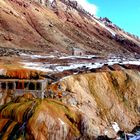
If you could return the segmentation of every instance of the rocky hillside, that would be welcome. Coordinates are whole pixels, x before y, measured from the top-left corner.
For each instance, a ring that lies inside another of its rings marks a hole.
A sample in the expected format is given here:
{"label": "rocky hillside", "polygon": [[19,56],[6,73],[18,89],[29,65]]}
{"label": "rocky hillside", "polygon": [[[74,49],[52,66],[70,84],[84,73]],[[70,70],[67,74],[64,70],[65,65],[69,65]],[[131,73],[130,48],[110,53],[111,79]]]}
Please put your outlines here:
{"label": "rocky hillside", "polygon": [[133,128],[140,125],[140,116],[140,74],[138,71],[128,70],[121,71],[110,71],[85,74],[74,75],[66,77],[62,79],[58,82],[52,83],[46,93],[48,96],[54,92],[59,93],[60,88],[63,96],[59,99],[54,97],[54,99],[49,98],[44,100],[36,99],[30,94],[26,94],[21,97],[16,98],[10,102],[0,107],[0,139],[16,139],[43,140],[49,139],[50,140],[55,140],[59,139],[68,140],[75,140],[73,139],[82,140],[91,140],[97,139],[101,134],[102,136],[106,135],[110,138],[116,139],[116,127],[114,127],[114,123],[118,125],[119,129],[123,130],[126,132],[131,132]]}
{"label": "rocky hillside", "polygon": [[135,126],[139,125],[140,119],[140,89],[139,85],[140,83],[140,79],[139,72],[131,70],[126,70],[122,71],[116,71],[93,73],[70,76],[61,80],[61,85],[67,96],[63,100],[63,102],[72,106],[76,109],[83,113],[85,115],[82,122],[84,124],[83,129],[82,131],[87,133],[90,136],[95,135],[93,136],[103,135],[107,135],[110,137],[114,137],[113,133],[112,124],[113,122],[117,122],[121,130],[126,130],[124,131],[130,132]]}
{"label": "rocky hillside", "polygon": [[[133,128],[140,125],[140,41],[139,37],[130,34],[121,29],[107,18],[98,18],[94,15],[92,15],[80,6],[80,4],[73,0],[0,0],[0,80],[2,83],[4,79],[22,81],[22,90],[28,92],[18,98],[14,93],[18,88],[11,88],[6,81],[4,88],[0,88],[0,139],[9,140],[25,139],[30,140],[93,140],[99,138],[101,135],[105,138],[117,139],[117,130],[122,130],[126,132],[131,132]],[[47,82],[43,95],[44,99],[36,99],[30,92],[36,92],[36,86],[33,91],[23,88],[24,80],[33,80],[45,79]]]}
{"label": "rocky hillside", "polygon": [[39,51],[47,53],[53,52],[56,53],[71,54],[71,48],[78,48],[82,50],[86,54],[100,54],[105,55],[112,54],[130,56],[134,57],[140,53],[140,42],[138,38],[129,34],[125,32],[106,18],[102,18],[98,19],[89,13],[84,10],[77,2],[68,0],[56,0],[52,1],[42,0],[1,0],[0,3],[0,47],[9,48],[14,48],[26,50]]}

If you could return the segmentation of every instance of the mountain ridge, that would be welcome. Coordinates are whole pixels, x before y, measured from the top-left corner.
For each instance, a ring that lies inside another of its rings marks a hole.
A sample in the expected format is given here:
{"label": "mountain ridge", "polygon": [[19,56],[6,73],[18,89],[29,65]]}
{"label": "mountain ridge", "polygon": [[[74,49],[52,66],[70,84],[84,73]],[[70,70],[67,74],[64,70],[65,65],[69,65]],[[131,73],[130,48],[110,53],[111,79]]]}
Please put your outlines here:
{"label": "mountain ridge", "polygon": [[21,0],[6,0],[0,2],[1,6],[0,10],[1,14],[0,27],[1,31],[0,40],[1,41],[0,46],[5,47],[20,48],[32,50],[36,50],[37,47],[41,51],[48,53],[56,51],[60,53],[71,54],[70,50],[68,49],[72,47],[82,49],[86,53],[94,54],[95,53],[99,53],[103,55],[114,54],[119,55],[123,55],[135,57],[134,53],[139,56],[140,48],[140,43],[139,39],[128,34],[123,31],[117,26],[111,22],[108,22],[107,18],[99,19],[84,10],[79,6],[77,2],[68,0],[47,1],[43,1],[33,0],[32,1],[26,0],[25,1]]}

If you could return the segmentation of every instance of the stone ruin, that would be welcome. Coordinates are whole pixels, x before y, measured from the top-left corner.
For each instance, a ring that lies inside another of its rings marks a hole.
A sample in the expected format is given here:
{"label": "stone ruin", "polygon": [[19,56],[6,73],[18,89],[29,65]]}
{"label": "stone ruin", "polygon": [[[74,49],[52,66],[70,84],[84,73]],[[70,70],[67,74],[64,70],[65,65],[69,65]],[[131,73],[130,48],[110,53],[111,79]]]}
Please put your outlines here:
{"label": "stone ruin", "polygon": [[[34,80],[30,80],[26,79],[27,80],[15,79],[0,79],[0,101],[3,98],[8,98],[8,100],[14,99],[15,97],[24,95],[25,94],[29,93],[33,95],[33,97],[37,98],[44,99],[45,95],[46,88],[47,84],[47,80],[45,79]],[[8,102],[7,100],[6,102]]]}

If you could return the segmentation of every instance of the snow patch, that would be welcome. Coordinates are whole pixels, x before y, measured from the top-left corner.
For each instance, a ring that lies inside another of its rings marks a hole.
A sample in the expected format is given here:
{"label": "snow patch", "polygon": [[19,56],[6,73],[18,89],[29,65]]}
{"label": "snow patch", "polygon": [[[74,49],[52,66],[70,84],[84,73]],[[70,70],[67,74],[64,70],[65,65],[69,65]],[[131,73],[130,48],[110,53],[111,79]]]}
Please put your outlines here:
{"label": "snow patch", "polygon": [[139,61],[137,60],[138,61],[134,60],[129,60],[131,61],[125,61],[120,63],[123,64],[129,64],[136,65],[140,65],[140,59]]}
{"label": "snow patch", "polygon": [[48,68],[42,67],[44,66],[39,63],[23,62],[19,62],[22,64],[25,64],[21,67],[25,68],[39,71],[48,72],[53,72],[53,70]]}
{"label": "snow patch", "polygon": [[55,58],[57,56],[51,55],[34,55],[22,53],[20,53],[20,56],[30,57],[30,58],[34,59],[43,58],[41,59],[50,58]]}
{"label": "snow patch", "polygon": [[112,126],[115,131],[116,132],[120,131],[119,125],[115,122],[114,123],[113,121]]}
{"label": "snow patch", "polygon": [[94,18],[93,18],[95,22],[97,22],[100,26],[104,28],[108,31],[114,36],[116,35],[116,32],[115,32],[111,29],[105,26],[106,25],[100,22]]}
{"label": "snow patch", "polygon": [[[97,57],[94,55],[76,56],[71,56],[57,57],[52,55],[48,56],[34,55],[22,54],[23,56],[27,56],[33,58],[33,59],[42,58],[54,58],[58,60],[61,59],[65,60],[66,59],[76,59],[76,61],[74,62],[69,63],[65,64],[57,63],[51,64],[47,62],[43,63],[44,62],[28,62],[27,60],[22,62],[20,62],[24,68],[32,69],[47,72],[62,72],[66,70],[75,70],[73,69],[82,70],[87,70],[100,68],[105,64],[110,65],[119,64],[123,65],[127,64],[136,65],[140,65],[140,59],[130,58],[123,58],[120,56],[111,56],[109,57],[105,60],[99,60],[93,63],[89,62],[78,61],[78,58],[82,58],[92,60],[93,57]],[[0,72],[2,73],[2,69]],[[76,73],[74,74],[77,74],[77,70]]]}
{"label": "snow patch", "polygon": [[78,59],[79,58],[84,59],[88,59],[95,58],[97,56],[95,55],[85,55],[83,56],[65,56],[58,58],[61,59]]}
{"label": "snow patch", "polygon": [[56,71],[60,71],[61,72],[65,70],[69,70],[74,69],[85,67],[86,68],[98,68],[103,66],[105,64],[97,63],[83,63],[79,64],[71,64],[67,66],[56,66],[55,70],[56,68]]}
{"label": "snow patch", "polygon": [[55,64],[45,64],[38,62],[39,63],[35,62],[34,63],[30,62],[20,62],[22,65],[22,67],[30,69],[31,69],[47,72],[62,72],[66,70],[69,70],[81,68],[86,68],[90,69],[95,68],[99,68],[103,66],[105,64],[101,63],[96,63],[98,62],[94,63],[83,63],[79,64],[75,63],[70,63],[66,66]]}
{"label": "snow patch", "polygon": [[124,58],[120,56],[110,56],[106,61],[105,63],[109,65],[118,64],[127,64],[136,65],[140,65],[140,59],[130,58]]}

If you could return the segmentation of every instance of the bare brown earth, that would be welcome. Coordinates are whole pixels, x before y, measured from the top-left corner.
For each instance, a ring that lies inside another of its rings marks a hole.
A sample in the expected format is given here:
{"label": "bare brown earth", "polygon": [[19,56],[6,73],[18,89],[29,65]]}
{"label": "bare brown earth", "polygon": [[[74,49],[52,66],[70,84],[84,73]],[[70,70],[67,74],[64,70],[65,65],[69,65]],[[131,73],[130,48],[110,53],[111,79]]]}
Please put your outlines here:
{"label": "bare brown earth", "polygon": [[51,52],[58,53],[62,53],[71,54],[70,47],[76,47],[82,49],[86,53],[94,54],[94,53],[103,55],[110,54],[116,54],[134,56],[134,52],[139,55],[140,49],[139,50],[140,41],[139,40],[125,33],[119,28],[111,29],[117,33],[116,37],[113,37],[110,32],[97,23],[95,18],[92,19],[90,16],[78,11],[71,6],[67,4],[63,1],[57,0],[53,7],[49,6],[45,6],[33,1],[27,0],[1,0],[0,3],[0,46],[6,48],[13,48],[26,50],[39,51],[44,52],[47,54]]}

